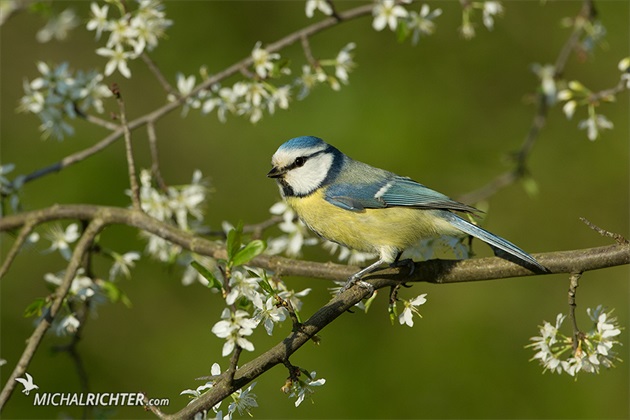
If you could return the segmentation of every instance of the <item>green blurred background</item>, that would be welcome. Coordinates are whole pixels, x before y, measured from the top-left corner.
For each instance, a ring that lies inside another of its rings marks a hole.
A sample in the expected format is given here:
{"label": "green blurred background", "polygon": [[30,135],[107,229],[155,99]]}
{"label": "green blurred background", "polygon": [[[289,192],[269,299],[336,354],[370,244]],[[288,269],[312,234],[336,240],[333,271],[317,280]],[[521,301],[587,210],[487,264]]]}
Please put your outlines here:
{"label": "green blurred background", "polygon": [[[265,177],[272,154],[283,141],[299,135],[319,135],[353,157],[418,180],[453,197],[476,189],[510,167],[504,158],[522,144],[536,110],[529,100],[538,82],[529,65],[552,63],[570,32],[559,21],[578,12],[581,1],[504,1],[506,11],[490,33],[478,22],[476,39],[465,41],[458,33],[462,11],[458,1],[428,3],[444,10],[433,36],[421,39],[419,45],[399,44],[391,31],[374,32],[370,16],[346,23],[310,39],[317,58],[333,58],[346,43],[356,41],[355,60],[359,64],[340,93],[320,86],[308,98],[253,125],[243,118],[229,117],[226,124],[192,110],[185,119],[176,110],[156,125],[163,173],[168,184],[189,183],[194,167],[203,170],[215,189],[207,211],[206,224],[218,229],[222,220],[256,222],[267,219],[269,207],[279,198],[275,184]],[[558,312],[567,312],[567,274],[444,286],[418,284],[402,292],[407,299],[428,292],[428,302],[414,328],[389,325],[385,296],[379,298],[369,313],[347,313],[323,331],[321,345],[308,344],[292,357],[292,362],[327,379],[326,385],[298,408],[279,391],[287,375],[286,368],[276,367],[256,381],[259,408],[253,410],[255,418],[629,418],[628,339],[624,330],[619,368],[574,380],[566,375],[543,374],[525,346],[543,320],[553,321]],[[198,284],[182,288],[180,272],[144,259],[133,272],[133,279],[120,283],[134,304],[129,310],[120,304],[100,306],[97,318],[91,318],[79,345],[93,392],[147,392],[150,396],[170,398],[169,413],[182,408],[188,400],[178,393],[201,384],[193,378],[209,374],[212,363],[229,364],[220,354],[223,342],[210,332],[223,307],[220,298]],[[593,247],[610,244],[578,220],[581,216],[606,229],[628,236],[629,149],[628,94],[623,92],[618,101],[600,109],[616,126],[592,143],[576,125],[586,114],[582,108],[571,122],[554,106],[528,163],[541,193],[531,199],[519,184],[503,190],[491,199],[486,227],[533,253]],[[167,16],[175,22],[152,56],[172,84],[176,73],[193,74],[204,64],[212,74],[248,55],[257,41],[267,44],[311,23],[304,15],[304,1],[193,2],[166,2]],[[1,28],[1,162],[17,164],[14,174],[29,173],[99,141],[106,132],[77,121],[77,135],[62,142],[40,140],[35,116],[15,113],[24,78],[37,77],[36,61],[69,62],[73,69],[103,68],[106,59],[95,55],[94,34],[78,27],[67,42],[39,44],[33,35],[45,22],[38,14],[21,13]],[[26,185],[21,197],[26,210],[39,209],[55,203],[89,203],[127,207],[128,184],[123,143],[119,142],[79,164]],[[1,286],[1,357],[9,362],[0,369],[4,384],[33,328],[33,320],[21,317],[26,305],[47,292],[42,275],[65,267],[58,255],[39,253],[47,246],[45,241],[17,258]],[[607,31],[606,45],[584,61],[572,55],[564,74],[595,90],[612,87],[618,80],[617,62],[629,53],[630,4],[626,2],[602,1],[595,3]],[[580,326],[590,328],[585,309],[601,304],[614,308],[623,325],[628,326],[628,267],[585,273],[577,293]],[[51,347],[66,341],[49,335],[28,369],[42,392],[81,392],[80,384],[68,355],[50,352]],[[164,103],[166,95],[140,61],[131,63],[131,81],[116,73],[106,81],[120,83],[130,120]],[[32,407],[32,400],[16,390],[2,416],[6,418],[81,417],[80,408]],[[303,316],[309,316],[329,299],[326,281],[286,278],[295,289],[314,288],[304,304]],[[102,242],[121,252],[144,249],[134,230],[115,226],[102,234]],[[291,332],[287,322],[269,338],[263,330],[254,332],[255,353],[243,353],[242,365]],[[150,165],[145,131],[133,133],[138,168]],[[81,16],[88,16],[89,2],[53,2],[53,11],[71,7]],[[110,414],[116,418],[152,418],[141,409],[120,407]],[[299,45],[281,51],[299,69],[304,59]],[[308,252],[307,257],[324,262],[331,258],[324,252]],[[491,255],[486,246],[474,244],[479,256]],[[13,239],[2,236],[3,257]],[[338,2],[341,11],[361,3]]]}

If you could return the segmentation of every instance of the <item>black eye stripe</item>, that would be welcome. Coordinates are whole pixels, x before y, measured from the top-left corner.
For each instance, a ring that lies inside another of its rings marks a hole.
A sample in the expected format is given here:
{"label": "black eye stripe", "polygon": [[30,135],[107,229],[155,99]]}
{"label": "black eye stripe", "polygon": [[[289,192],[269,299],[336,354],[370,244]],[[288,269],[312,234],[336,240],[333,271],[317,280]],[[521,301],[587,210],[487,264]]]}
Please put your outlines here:
{"label": "black eye stripe", "polygon": [[322,150],[307,156],[300,156],[295,159],[294,162],[287,167],[287,171],[295,168],[301,167],[311,158],[324,153],[328,151],[326,150]]}

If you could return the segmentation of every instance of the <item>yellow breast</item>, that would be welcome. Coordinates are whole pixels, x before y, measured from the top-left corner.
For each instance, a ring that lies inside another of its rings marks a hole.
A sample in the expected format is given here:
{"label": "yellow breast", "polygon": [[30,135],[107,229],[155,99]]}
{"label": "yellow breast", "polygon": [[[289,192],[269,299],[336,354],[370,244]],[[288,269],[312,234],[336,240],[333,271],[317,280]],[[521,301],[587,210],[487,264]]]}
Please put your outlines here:
{"label": "yellow breast", "polygon": [[417,243],[420,239],[433,237],[445,234],[459,234],[458,230],[438,216],[435,211],[400,207],[395,207],[379,209],[369,209],[359,212],[348,211],[328,203],[324,198],[323,191],[320,190],[306,197],[287,197],[287,202],[296,212],[303,222],[319,235],[327,239],[357,250],[378,253],[387,260],[393,261],[397,253]]}

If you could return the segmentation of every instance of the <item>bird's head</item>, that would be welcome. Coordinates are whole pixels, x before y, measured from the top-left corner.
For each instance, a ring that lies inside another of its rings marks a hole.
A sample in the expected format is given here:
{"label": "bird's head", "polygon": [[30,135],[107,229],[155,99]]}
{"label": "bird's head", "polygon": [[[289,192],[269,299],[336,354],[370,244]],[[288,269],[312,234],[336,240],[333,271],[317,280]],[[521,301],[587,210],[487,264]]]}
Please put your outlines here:
{"label": "bird's head", "polygon": [[266,176],[275,178],[281,187],[284,196],[307,196],[335,177],[343,161],[343,154],[338,150],[317,137],[303,136],[289,140],[280,146],[272,157],[272,168]]}

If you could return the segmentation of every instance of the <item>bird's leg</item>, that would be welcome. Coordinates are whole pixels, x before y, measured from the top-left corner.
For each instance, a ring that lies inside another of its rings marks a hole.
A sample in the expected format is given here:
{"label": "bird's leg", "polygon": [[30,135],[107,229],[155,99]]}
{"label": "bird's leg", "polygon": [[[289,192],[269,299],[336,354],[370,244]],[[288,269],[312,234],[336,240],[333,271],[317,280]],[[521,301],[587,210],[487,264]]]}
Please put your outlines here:
{"label": "bird's leg", "polygon": [[401,250],[397,255],[394,261],[390,265],[391,268],[403,267],[405,266],[409,268],[409,272],[408,276],[410,276],[414,273],[415,269],[415,265],[412,259],[411,258],[403,259],[405,260],[400,260],[400,258],[403,252]]}
{"label": "bird's leg", "polygon": [[344,285],[340,290],[339,293],[341,293],[353,286],[355,283],[360,285],[362,287],[369,289],[373,291],[373,286],[366,282],[360,280],[365,275],[377,269],[384,261],[383,259],[379,259],[379,260],[369,266],[362,269],[349,277],[348,281]]}

